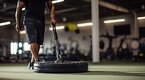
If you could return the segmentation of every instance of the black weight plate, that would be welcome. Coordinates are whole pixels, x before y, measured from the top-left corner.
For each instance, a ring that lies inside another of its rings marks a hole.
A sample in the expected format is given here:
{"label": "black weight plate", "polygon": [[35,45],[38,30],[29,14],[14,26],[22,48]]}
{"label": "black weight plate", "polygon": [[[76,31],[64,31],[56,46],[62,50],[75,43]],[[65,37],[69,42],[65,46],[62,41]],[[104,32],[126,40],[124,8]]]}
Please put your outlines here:
{"label": "black weight plate", "polygon": [[34,71],[37,72],[41,72],[39,73],[43,72],[42,73],[49,72],[52,73],[50,72],[54,73],[67,72],[87,72],[88,70],[88,63],[83,61],[67,61],[58,63],[52,62],[54,61],[50,61],[48,62],[36,64],[34,64]]}

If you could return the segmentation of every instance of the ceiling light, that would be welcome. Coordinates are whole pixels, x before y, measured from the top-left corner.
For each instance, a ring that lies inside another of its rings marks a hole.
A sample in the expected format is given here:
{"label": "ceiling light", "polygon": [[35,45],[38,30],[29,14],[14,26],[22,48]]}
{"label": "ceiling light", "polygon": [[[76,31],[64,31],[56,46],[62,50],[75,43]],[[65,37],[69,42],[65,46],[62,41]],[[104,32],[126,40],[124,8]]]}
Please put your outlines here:
{"label": "ceiling light", "polygon": [[83,27],[88,26],[92,26],[94,24],[92,22],[88,22],[86,23],[80,23],[76,25],[79,27]]}
{"label": "ceiling light", "polygon": [[120,22],[124,22],[126,20],[124,19],[117,19],[113,20],[105,20],[104,23],[113,23]]}
{"label": "ceiling light", "polygon": [[139,20],[145,19],[145,16],[141,17],[136,18]]}
{"label": "ceiling light", "polygon": [[[65,26],[56,26],[56,30],[61,30],[65,28]],[[50,28],[48,29],[52,31],[53,30],[51,26]]]}
{"label": "ceiling light", "polygon": [[5,22],[0,23],[0,26],[5,26],[11,24],[11,22],[9,21]]}
{"label": "ceiling light", "polygon": [[65,0],[55,0],[51,2],[54,3],[52,4],[63,2]]}

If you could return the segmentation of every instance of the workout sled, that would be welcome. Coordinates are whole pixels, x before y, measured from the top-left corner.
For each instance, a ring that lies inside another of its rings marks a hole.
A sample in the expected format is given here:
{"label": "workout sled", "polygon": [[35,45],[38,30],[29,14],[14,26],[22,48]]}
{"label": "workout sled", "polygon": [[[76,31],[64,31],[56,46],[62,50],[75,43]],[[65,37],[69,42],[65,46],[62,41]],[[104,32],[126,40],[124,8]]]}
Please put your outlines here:
{"label": "workout sled", "polygon": [[34,64],[34,70],[35,72],[44,73],[64,73],[67,72],[65,73],[72,72],[87,72],[88,68],[88,63],[83,61],[66,61],[58,63],[56,63],[53,61],[48,61],[48,62],[36,64]]}
{"label": "workout sled", "polygon": [[88,70],[88,63],[84,61],[63,61],[63,60],[59,47],[59,43],[57,34],[55,25],[51,25],[53,30],[52,29],[53,38],[56,50],[56,59],[57,57],[56,61],[49,61],[37,63],[34,64],[34,71],[40,73],[62,73],[77,72],[87,72]]}

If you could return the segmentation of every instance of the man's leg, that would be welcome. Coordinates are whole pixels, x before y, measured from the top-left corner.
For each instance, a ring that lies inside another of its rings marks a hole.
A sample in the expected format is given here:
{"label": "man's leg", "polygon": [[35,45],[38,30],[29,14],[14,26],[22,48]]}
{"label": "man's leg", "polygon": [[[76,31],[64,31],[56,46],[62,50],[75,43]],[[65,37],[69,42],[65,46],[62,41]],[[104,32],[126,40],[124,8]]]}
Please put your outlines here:
{"label": "man's leg", "polygon": [[28,65],[27,68],[30,69],[34,69],[34,63],[39,61],[39,51],[40,45],[36,43],[31,43],[30,46],[31,53],[32,57],[31,56],[31,61]]}
{"label": "man's leg", "polygon": [[35,62],[39,62],[39,51],[40,45],[36,43],[31,43],[30,46],[31,53],[32,57],[31,56],[31,61],[28,65],[27,68],[30,69],[34,69],[34,64]]}
{"label": "man's leg", "polygon": [[38,62],[39,58],[39,53],[40,45],[36,43],[31,43],[30,45],[32,56],[31,62],[32,61]]}
{"label": "man's leg", "polygon": [[[32,62],[36,61],[34,59],[34,57],[35,56],[31,55],[31,62]],[[32,50],[31,53],[32,55]]]}
{"label": "man's leg", "polygon": [[[25,26],[25,28],[27,35],[28,40],[30,44],[30,48],[32,57],[31,56],[31,61],[28,65],[29,70],[31,67],[33,70],[33,66],[34,62],[38,62],[39,61],[39,57],[38,53],[39,53],[40,44],[43,44],[41,43],[43,42],[40,43],[39,40],[42,41],[40,36],[39,38],[39,34],[40,35],[38,30],[40,30],[38,29],[40,25],[37,24],[37,20],[35,23],[35,19],[26,18],[24,22]],[[41,31],[41,26],[40,28]]]}

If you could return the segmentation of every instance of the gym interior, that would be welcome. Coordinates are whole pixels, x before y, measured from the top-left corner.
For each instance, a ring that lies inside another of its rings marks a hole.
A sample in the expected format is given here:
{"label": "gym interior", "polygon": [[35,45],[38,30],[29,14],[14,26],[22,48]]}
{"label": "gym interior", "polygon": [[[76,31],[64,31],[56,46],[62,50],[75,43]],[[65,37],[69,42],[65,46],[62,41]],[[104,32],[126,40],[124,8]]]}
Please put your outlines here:
{"label": "gym interior", "polygon": [[[110,80],[114,79],[119,80],[145,80],[145,0],[52,0],[55,7],[55,11],[57,20],[56,30],[58,35],[58,39],[60,43],[59,46],[61,53],[62,51],[62,56],[65,61],[84,61],[88,63],[88,71],[84,72],[74,73],[76,72],[58,73],[37,73],[32,70],[26,69],[27,65],[30,60],[31,56],[30,45],[28,44],[24,27],[22,25],[20,33],[17,33],[15,29],[15,15],[17,0],[0,0],[0,80],[58,80],[56,79],[63,80],[106,80]],[[47,12],[45,12],[46,23],[45,32],[44,42],[40,49],[39,54],[41,62],[50,61],[56,61],[56,52],[55,45],[53,42],[52,28],[49,22],[49,16]],[[23,24],[23,17],[21,20],[21,24]],[[23,13],[25,10],[23,8]]]}

